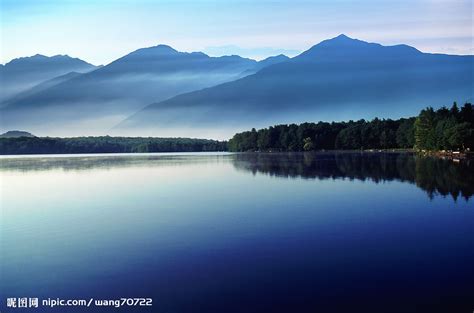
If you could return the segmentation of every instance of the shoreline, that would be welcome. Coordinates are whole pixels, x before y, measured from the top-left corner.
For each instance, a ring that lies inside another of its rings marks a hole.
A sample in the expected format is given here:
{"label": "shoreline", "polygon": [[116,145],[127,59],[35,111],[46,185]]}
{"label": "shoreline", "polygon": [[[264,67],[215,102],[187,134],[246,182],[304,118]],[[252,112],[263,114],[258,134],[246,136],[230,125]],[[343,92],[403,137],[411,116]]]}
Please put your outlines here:
{"label": "shoreline", "polygon": [[13,154],[8,154],[0,153],[0,159],[12,158],[45,157],[62,157],[66,156],[77,157],[126,156],[166,155],[191,155],[220,154],[224,155],[229,154],[354,154],[358,153],[363,154],[389,154],[393,153],[400,154],[414,154],[428,157],[432,157],[455,160],[460,159],[474,159],[474,152],[442,151],[418,151],[414,149],[377,149],[353,150],[325,150],[303,151],[247,151],[243,152],[223,150],[219,151],[176,151],[144,152],[95,152],[73,153],[68,152],[62,153],[53,152],[51,153],[35,153]]}
{"label": "shoreline", "polygon": [[454,160],[459,159],[474,159],[474,153],[469,151],[446,151],[443,150],[439,151],[421,151],[416,153],[426,156],[432,156],[441,158],[452,159]]}

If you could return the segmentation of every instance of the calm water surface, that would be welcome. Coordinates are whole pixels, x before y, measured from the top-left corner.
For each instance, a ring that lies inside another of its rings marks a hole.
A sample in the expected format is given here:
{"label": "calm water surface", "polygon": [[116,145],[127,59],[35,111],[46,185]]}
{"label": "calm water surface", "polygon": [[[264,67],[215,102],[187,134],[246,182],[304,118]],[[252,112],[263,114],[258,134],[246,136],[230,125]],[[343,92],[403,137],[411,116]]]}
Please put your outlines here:
{"label": "calm water surface", "polygon": [[[474,162],[423,158],[402,154],[319,153],[315,154],[191,154],[120,155],[0,158],[1,207],[0,232],[0,280],[1,312],[214,312],[472,312],[474,308]],[[127,297],[153,298],[152,308],[48,308],[7,310],[6,297],[29,297],[75,299],[117,299]]]}

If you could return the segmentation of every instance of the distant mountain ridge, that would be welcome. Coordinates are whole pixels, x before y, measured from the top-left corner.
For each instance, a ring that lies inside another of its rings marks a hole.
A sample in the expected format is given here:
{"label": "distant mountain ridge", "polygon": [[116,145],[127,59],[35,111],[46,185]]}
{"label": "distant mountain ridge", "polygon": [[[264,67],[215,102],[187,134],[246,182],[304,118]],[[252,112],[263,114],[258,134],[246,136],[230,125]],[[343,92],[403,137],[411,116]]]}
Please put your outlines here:
{"label": "distant mountain ridge", "polygon": [[3,101],[40,83],[58,76],[73,72],[84,73],[96,69],[97,67],[82,60],[65,55],[58,55],[50,57],[38,54],[30,57],[25,57],[14,59],[0,67],[0,80],[1,84],[0,95],[0,101]]}
{"label": "distant mountain ridge", "polygon": [[216,136],[220,134],[219,129],[228,127],[228,134],[244,127],[263,127],[274,124],[318,120],[343,120],[378,117],[391,117],[395,118],[412,115],[427,105],[439,106],[456,101],[462,102],[473,96],[474,57],[422,53],[416,49],[406,45],[386,46],[370,43],[340,35],[332,39],[323,41],[288,61],[266,67],[256,73],[234,81],[194,92],[183,94],[167,100],[149,105],[117,126],[116,130],[120,132],[138,132],[149,135],[180,128],[184,125],[192,125],[194,130],[214,128]]}
{"label": "distant mountain ridge", "polygon": [[8,131],[2,134],[0,134],[0,138],[11,138],[28,137],[37,137],[32,134],[28,132],[24,131],[14,130],[10,131]]}
{"label": "distant mountain ridge", "polygon": [[388,46],[384,46],[377,43],[372,43],[357,39],[351,38],[344,34],[342,34],[334,38],[325,40],[313,46],[309,49],[305,51],[298,56],[298,59],[320,57],[347,57],[350,52],[351,56],[361,55],[365,57],[372,55],[378,57],[382,55],[385,57],[395,57],[397,58],[409,55],[419,55],[423,53],[413,47],[403,44]]}
{"label": "distant mountain ridge", "polygon": [[19,101],[24,98],[28,97],[66,81],[79,76],[83,74],[73,71],[47,80],[40,83],[24,91],[17,94],[0,104],[0,107],[8,106],[9,104],[14,102]]}
{"label": "distant mountain ridge", "polygon": [[246,71],[263,66],[259,62],[238,56],[211,57],[201,52],[180,52],[166,45],[158,45],[153,47],[139,49],[124,56],[99,69],[54,85],[44,90],[16,99],[7,103],[0,112],[4,117],[5,128],[33,126],[42,131],[47,128],[54,127],[58,129],[68,127],[85,128],[91,131],[90,125],[94,122],[99,126],[97,130],[102,132],[152,102],[165,100],[179,94],[212,86],[237,79]]}
{"label": "distant mountain ridge", "polygon": [[[321,120],[345,120],[365,118],[411,116],[427,105],[439,106],[456,101],[460,103],[473,98],[474,57],[424,53],[407,45],[384,46],[340,35],[334,38],[322,41],[292,59],[282,55],[267,58],[259,62],[237,56],[210,57],[202,52],[180,52],[165,44],[136,50],[104,66],[79,75],[63,73],[44,80],[0,105],[0,130],[17,129],[29,129],[36,133],[65,136],[108,134],[130,136],[169,136],[227,138],[236,132],[251,127],[264,127],[275,124]],[[27,64],[44,63],[44,58],[59,63],[72,59],[66,56],[51,57],[37,56],[10,62],[21,64],[32,73],[37,67]],[[4,70],[7,65],[1,67],[0,78],[4,79]]]}
{"label": "distant mountain ridge", "polygon": [[262,69],[271,65],[280,63],[288,61],[290,59],[288,56],[281,54],[278,55],[269,57],[258,62],[255,67],[246,71],[241,75],[242,77],[250,75],[255,73]]}

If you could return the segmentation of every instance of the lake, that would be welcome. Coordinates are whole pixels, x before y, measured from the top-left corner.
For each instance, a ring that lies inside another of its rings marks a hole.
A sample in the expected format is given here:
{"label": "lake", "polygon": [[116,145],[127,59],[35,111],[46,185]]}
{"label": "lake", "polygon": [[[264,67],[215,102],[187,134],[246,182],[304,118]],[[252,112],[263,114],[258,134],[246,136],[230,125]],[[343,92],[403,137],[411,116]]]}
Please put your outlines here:
{"label": "lake", "polygon": [[49,307],[40,305],[37,309],[10,309],[6,307],[6,298],[33,297],[42,299],[92,299],[152,298],[152,306],[119,308],[120,312],[290,312],[472,312],[474,308],[474,164],[472,160],[446,160],[395,153],[324,153],[266,154],[187,153],[173,154],[42,156],[5,157],[0,159],[1,207],[0,232],[0,292],[3,312],[115,312],[115,307]]}

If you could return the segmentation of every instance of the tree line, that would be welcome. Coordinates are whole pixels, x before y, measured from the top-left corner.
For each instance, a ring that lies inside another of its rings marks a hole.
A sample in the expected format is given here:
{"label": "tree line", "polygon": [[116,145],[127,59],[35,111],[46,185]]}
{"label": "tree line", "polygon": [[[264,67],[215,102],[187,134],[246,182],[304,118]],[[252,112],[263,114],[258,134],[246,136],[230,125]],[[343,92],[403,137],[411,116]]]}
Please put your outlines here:
{"label": "tree line", "polygon": [[67,138],[33,137],[0,138],[0,154],[58,154],[91,153],[135,153],[158,152],[194,152],[217,151],[223,151],[227,150],[227,142],[203,139],[174,138],[119,137],[102,136],[98,137],[81,137]]}
{"label": "tree line", "polygon": [[474,148],[474,111],[471,103],[466,103],[460,110],[456,103],[449,109],[444,107],[436,111],[432,108],[428,108],[421,111],[414,124],[415,132],[415,148],[427,150],[465,150]]}
{"label": "tree line", "polygon": [[385,149],[411,149],[435,151],[442,150],[472,150],[474,146],[474,111],[471,103],[467,103],[459,109],[455,102],[450,109],[443,107],[437,110],[429,107],[421,111],[417,117],[401,118],[396,120],[376,118],[370,121],[365,120],[342,122],[326,122],[278,125],[258,130],[254,129],[236,134],[228,142],[204,139],[137,137],[112,137],[108,136],[63,138],[25,136],[12,138],[0,138],[0,154],[48,154],[79,153],[121,153],[154,152],[193,152],[216,151],[301,151],[334,150]]}
{"label": "tree line", "polygon": [[431,108],[423,109],[417,117],[401,118],[396,120],[376,118],[370,121],[365,120],[342,122],[326,122],[278,125],[258,130],[254,128],[250,131],[241,132],[236,134],[229,140],[228,147],[230,151],[302,151],[325,150],[382,149],[392,149],[447,150],[465,150],[474,148],[474,115],[472,104],[466,103],[460,110],[455,102],[450,109],[444,107],[436,111]]}

